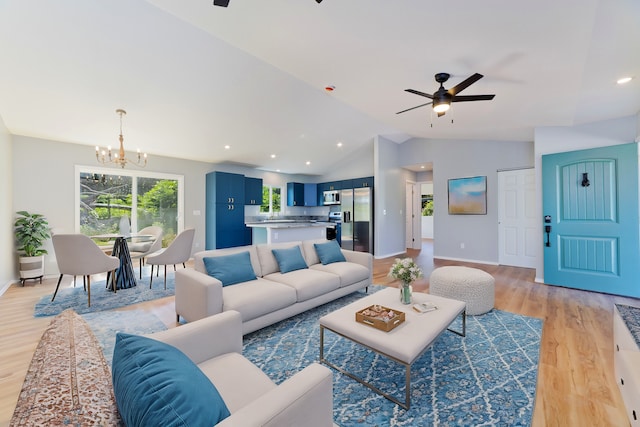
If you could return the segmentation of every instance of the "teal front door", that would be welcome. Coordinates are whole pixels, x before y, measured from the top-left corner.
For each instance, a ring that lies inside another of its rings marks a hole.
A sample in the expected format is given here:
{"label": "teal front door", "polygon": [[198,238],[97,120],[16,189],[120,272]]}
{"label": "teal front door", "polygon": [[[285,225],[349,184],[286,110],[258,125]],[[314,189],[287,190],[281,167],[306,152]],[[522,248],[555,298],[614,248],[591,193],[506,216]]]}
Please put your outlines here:
{"label": "teal front door", "polygon": [[638,144],[627,144],[542,156],[543,205],[544,259],[544,283],[626,296],[640,297],[639,204],[638,189]]}

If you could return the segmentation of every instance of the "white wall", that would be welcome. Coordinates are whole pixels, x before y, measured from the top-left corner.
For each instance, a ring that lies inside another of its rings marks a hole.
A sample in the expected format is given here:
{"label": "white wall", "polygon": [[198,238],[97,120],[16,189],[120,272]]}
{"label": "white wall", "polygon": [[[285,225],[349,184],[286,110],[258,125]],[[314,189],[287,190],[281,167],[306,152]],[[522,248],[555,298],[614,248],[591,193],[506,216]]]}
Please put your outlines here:
{"label": "white wall", "polygon": [[[434,257],[494,264],[498,262],[497,193],[498,189],[497,170],[518,167],[530,167],[534,164],[533,142],[447,140],[412,139],[399,146],[399,165],[404,166],[433,162],[434,220]],[[448,179],[472,176],[487,176],[487,215],[449,215],[447,185]]]}
{"label": "white wall", "polygon": [[369,144],[364,144],[349,156],[341,158],[337,156],[331,171],[312,181],[305,182],[324,182],[355,178],[374,176],[374,142],[373,138]]}
{"label": "white wall", "polygon": [[406,181],[415,181],[415,174],[398,166],[399,162],[397,144],[378,135],[374,143],[375,183],[375,222],[374,226],[375,244],[375,258],[383,258],[405,252],[405,218],[404,214],[405,202],[405,187]]}
{"label": "white wall", "polygon": [[[75,208],[75,165],[97,166],[94,149],[90,146],[66,143],[13,135],[13,176],[14,210],[25,210],[44,214],[52,228],[65,232],[75,232]],[[209,164],[200,162],[152,156],[145,170],[183,175],[185,182],[185,201],[184,224],[186,228],[193,227],[197,230],[194,242],[195,251],[204,247],[205,213],[204,193],[205,189],[205,174],[214,168]],[[47,241],[46,248],[51,255],[45,258],[45,275],[58,274],[51,241]],[[200,210],[201,216],[194,215],[194,211]],[[112,169],[117,173],[117,168]]]}
{"label": "white wall", "polygon": [[[104,167],[96,163],[94,148],[90,146],[12,135],[2,131],[3,126],[0,130],[0,162],[7,162],[8,166],[0,169],[0,177],[6,173],[7,179],[0,180],[0,187],[12,203],[3,204],[0,210],[0,232],[8,232],[10,237],[1,239],[0,245],[8,245],[0,257],[0,265],[6,266],[0,270],[9,280],[17,278],[17,262],[14,257],[15,249],[13,243],[13,211],[25,210],[44,214],[53,228],[60,232],[74,232],[75,165]],[[241,174],[262,179],[265,184],[283,186],[283,203],[286,204],[286,183],[291,181],[302,182],[312,182],[309,176],[281,174],[228,165],[217,165],[201,162],[156,156],[151,156],[145,170],[183,175],[185,184],[184,221],[185,228],[194,227],[196,231],[194,242],[194,251],[203,250],[205,240],[205,174],[215,170]],[[284,207],[283,215],[327,215],[329,207]],[[45,246],[51,255],[45,258],[45,275],[59,274],[50,239]],[[248,207],[247,215],[257,215],[260,207]],[[8,220],[2,222],[2,216],[7,216]],[[194,215],[194,211],[200,211],[200,215]],[[7,222],[11,226],[5,230]],[[113,167],[115,173],[119,168]]]}
{"label": "white wall", "polygon": [[[584,149],[630,143],[634,141],[637,135],[639,116],[634,116],[627,117],[568,127],[540,127],[535,129],[535,164],[537,193],[536,202],[539,208],[537,213],[539,222],[542,226],[542,155],[547,154],[574,151]],[[537,252],[536,281],[544,282],[543,232],[540,226],[540,238]]]}
{"label": "white wall", "polygon": [[14,215],[13,202],[12,179],[12,138],[7,129],[1,116],[0,119],[0,197],[2,201],[0,204],[0,254],[4,254],[0,258],[0,295],[17,275],[17,263],[13,230]]}

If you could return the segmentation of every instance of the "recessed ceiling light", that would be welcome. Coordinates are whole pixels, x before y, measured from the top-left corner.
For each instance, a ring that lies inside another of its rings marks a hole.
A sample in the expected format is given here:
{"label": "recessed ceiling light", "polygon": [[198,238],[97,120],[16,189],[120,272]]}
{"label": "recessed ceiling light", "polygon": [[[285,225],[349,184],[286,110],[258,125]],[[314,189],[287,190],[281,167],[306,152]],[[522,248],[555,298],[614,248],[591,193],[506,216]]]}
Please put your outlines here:
{"label": "recessed ceiling light", "polygon": [[634,78],[632,77],[624,77],[617,80],[617,84],[624,84],[629,82]]}
{"label": "recessed ceiling light", "polygon": [[231,148],[230,145],[225,145],[224,148],[227,149],[227,150]]}
{"label": "recessed ceiling light", "polygon": [[270,157],[273,158],[271,159],[276,158],[276,154],[271,154]]}
{"label": "recessed ceiling light", "polygon": [[338,142],[337,144],[337,148],[338,146],[339,148],[343,146],[343,143],[342,142]]}
{"label": "recessed ceiling light", "polygon": [[310,165],[312,163],[310,161],[306,161],[306,165]]}
{"label": "recessed ceiling light", "polygon": [[420,166],[421,169],[425,169],[425,166],[423,165]]}

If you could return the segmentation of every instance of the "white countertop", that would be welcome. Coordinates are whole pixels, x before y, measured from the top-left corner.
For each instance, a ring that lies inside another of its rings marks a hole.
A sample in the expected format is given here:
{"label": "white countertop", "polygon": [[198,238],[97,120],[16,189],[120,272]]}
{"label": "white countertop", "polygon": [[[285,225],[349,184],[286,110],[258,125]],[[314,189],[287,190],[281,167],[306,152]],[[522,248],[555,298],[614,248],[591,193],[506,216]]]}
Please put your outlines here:
{"label": "white countertop", "polygon": [[248,223],[244,224],[248,227],[273,228],[271,229],[294,228],[322,227],[326,228],[334,226],[336,224],[326,221],[307,221],[285,220],[277,220],[275,221],[267,221]]}

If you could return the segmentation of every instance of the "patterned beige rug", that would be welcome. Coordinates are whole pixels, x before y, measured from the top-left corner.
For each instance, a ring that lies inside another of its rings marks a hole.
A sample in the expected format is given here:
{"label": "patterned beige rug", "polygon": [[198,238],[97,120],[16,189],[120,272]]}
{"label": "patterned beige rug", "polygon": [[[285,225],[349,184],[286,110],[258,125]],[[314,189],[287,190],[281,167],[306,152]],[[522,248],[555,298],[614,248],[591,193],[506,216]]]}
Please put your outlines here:
{"label": "patterned beige rug", "polygon": [[110,371],[98,342],[87,323],[74,310],[66,310],[53,319],[41,338],[30,364],[10,426],[28,426],[59,425],[82,426],[90,425],[99,426],[107,426],[122,425],[115,402]]}

